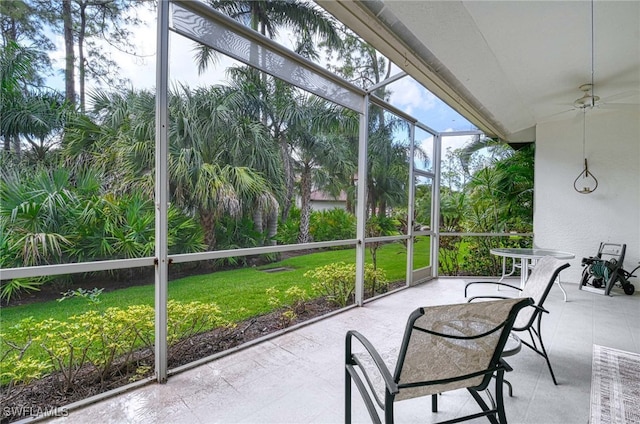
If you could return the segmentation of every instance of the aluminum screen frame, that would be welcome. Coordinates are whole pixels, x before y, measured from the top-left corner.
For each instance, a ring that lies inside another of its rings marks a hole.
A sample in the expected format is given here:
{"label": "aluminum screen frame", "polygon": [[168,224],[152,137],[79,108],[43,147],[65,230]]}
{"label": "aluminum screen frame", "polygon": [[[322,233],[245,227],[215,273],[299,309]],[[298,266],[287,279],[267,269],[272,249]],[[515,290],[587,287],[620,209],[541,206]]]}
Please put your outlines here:
{"label": "aluminum screen frame", "polygon": [[205,5],[195,2],[188,4],[180,4],[171,2],[171,20],[169,27],[172,31],[215,50],[245,64],[253,67],[311,93],[342,106],[361,113],[364,107],[364,98],[365,92],[310,62],[306,63],[299,57],[293,58],[296,54],[282,47],[276,47],[272,40],[242,26]]}

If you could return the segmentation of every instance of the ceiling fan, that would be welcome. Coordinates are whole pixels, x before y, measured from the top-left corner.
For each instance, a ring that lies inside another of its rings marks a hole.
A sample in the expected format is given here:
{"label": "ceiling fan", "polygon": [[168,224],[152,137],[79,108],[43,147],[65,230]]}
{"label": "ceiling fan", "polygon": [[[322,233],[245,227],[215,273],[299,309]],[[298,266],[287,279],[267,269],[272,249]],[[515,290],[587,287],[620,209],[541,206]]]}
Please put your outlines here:
{"label": "ceiling fan", "polygon": [[593,90],[594,86],[593,83],[586,83],[579,86],[579,90],[583,92],[583,95],[572,103],[573,109],[569,110],[578,110],[578,111],[589,108],[612,109],[637,108],[640,106],[634,103],[613,103],[614,100],[619,100],[633,96],[635,93],[633,90],[621,93],[602,99],[598,96],[594,94]]}
{"label": "ceiling fan", "polygon": [[636,96],[640,97],[640,90],[632,90],[616,94],[602,98],[594,94],[595,81],[594,46],[594,1],[591,0],[590,5],[591,34],[590,53],[590,78],[590,82],[582,84],[577,88],[584,94],[571,103],[565,103],[566,106],[571,106],[571,108],[548,116],[544,119],[562,115],[568,112],[577,111],[582,113],[584,120],[584,112],[594,109],[623,109],[630,108],[635,109],[640,108],[640,104],[636,103],[619,103],[618,101],[632,96]]}
{"label": "ceiling fan", "polygon": [[591,83],[580,85],[579,90],[584,92],[583,96],[573,102],[573,106],[577,109],[584,109],[588,107],[591,108],[595,106],[601,97],[593,95],[592,88],[593,90],[593,84]]}

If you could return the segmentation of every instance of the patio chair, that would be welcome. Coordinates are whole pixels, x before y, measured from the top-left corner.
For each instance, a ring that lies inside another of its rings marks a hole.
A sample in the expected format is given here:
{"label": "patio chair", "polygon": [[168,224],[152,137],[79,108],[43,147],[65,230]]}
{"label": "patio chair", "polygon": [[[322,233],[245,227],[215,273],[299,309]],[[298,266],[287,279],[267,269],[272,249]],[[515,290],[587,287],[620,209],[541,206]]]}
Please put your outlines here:
{"label": "patio chair", "polygon": [[[515,287],[506,283],[490,281],[477,281],[467,283],[465,287],[465,297],[467,297],[468,290],[471,285],[482,284],[489,284],[509,287],[519,291],[520,297],[532,298],[535,302],[531,308],[526,308],[520,312],[513,327],[512,332],[519,332],[528,331],[532,343],[522,340],[522,343],[538,354],[545,358],[554,384],[558,385],[546,350],[541,336],[541,320],[544,313],[550,313],[543,306],[550,290],[561,271],[571,265],[567,262],[550,256],[546,256],[538,260],[527,280],[524,288]],[[493,296],[475,296],[470,298],[469,302],[478,299],[504,299],[504,296]]]}
{"label": "patio chair", "polygon": [[[358,390],[374,423],[382,423],[377,406],[382,409],[385,423],[394,423],[394,403],[403,400],[432,395],[432,412],[437,412],[437,395],[443,392],[466,388],[481,408],[481,412],[443,422],[457,422],[485,416],[494,424],[506,423],[502,391],[504,372],[512,370],[500,356],[519,310],[534,302],[530,299],[522,298],[419,308],[410,315],[394,366],[388,368],[380,354],[364,336],[356,331],[348,331],[346,337],[345,400],[345,423],[351,423],[352,380]],[[489,395],[491,408],[478,393],[487,389],[495,376],[495,399]]]}

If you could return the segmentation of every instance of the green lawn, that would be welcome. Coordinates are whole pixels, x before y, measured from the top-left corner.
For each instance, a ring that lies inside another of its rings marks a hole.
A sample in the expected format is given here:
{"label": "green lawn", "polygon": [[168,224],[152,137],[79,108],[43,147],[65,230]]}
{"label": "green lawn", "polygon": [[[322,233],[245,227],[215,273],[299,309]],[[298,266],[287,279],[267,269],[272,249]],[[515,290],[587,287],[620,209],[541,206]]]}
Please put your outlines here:
{"label": "green lawn", "polygon": [[[295,285],[311,293],[311,280],[303,276],[305,272],[327,264],[336,262],[355,263],[355,249],[325,251],[294,257],[260,268],[243,268],[187,277],[169,282],[169,299],[185,302],[198,301],[218,304],[227,319],[237,321],[271,311],[274,307],[269,304],[266,289],[274,287],[282,292]],[[86,312],[89,306],[86,300],[79,298],[72,298],[60,302],[52,301],[2,308],[0,319],[2,326],[12,326],[24,318],[33,317],[37,322],[49,318],[64,320],[71,316]],[[125,308],[131,305],[154,305],[154,285],[146,285],[122,289],[100,295],[101,304],[97,305],[98,310],[103,310],[109,307]],[[389,281],[397,281],[405,278],[406,268],[406,250],[401,243],[393,243],[382,246],[378,251],[378,267],[384,270]],[[428,243],[418,244],[421,259],[426,264],[428,260]],[[287,271],[268,273],[263,269],[278,267],[292,268]],[[371,261],[371,254],[367,249],[367,264]]]}
{"label": "green lawn", "polygon": [[[128,355],[143,344],[153,343],[153,320],[154,284],[126,288],[100,294],[97,305],[81,297],[68,298],[63,301],[50,301],[2,308],[0,315],[0,330],[4,334],[0,349],[0,356],[4,373],[0,378],[0,384],[6,385],[10,381],[27,382],[58,369],[66,376],[90,362],[97,366],[113,367],[111,363],[104,359]],[[270,312],[288,302],[301,300],[286,298],[286,290],[296,285],[312,297],[314,280],[303,275],[308,271],[330,264],[340,262],[352,265],[355,261],[355,249],[325,251],[293,257],[262,267],[247,267],[176,279],[169,282],[169,300],[179,302],[170,306],[174,312],[170,313],[170,332],[175,341],[229,322],[238,322],[248,318]],[[392,243],[379,247],[377,254],[378,270],[384,270],[388,282],[405,281],[406,265],[406,249],[402,243]],[[428,243],[418,243],[415,257],[419,267],[428,263]],[[271,300],[275,294],[266,292],[271,288],[276,288],[280,302],[274,304]],[[371,264],[371,253],[367,251],[367,264]],[[277,272],[266,272],[273,268],[285,268]],[[29,318],[33,319],[26,324],[20,322]],[[102,314],[108,308],[116,308]],[[219,311],[210,304],[218,305]]]}

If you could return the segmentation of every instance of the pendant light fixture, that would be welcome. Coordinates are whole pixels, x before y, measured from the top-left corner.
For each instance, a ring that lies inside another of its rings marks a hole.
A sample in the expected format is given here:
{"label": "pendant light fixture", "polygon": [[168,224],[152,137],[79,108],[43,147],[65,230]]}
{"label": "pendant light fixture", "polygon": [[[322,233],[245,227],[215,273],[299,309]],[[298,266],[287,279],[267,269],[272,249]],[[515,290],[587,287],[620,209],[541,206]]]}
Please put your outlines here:
{"label": "pendant light fixture", "polygon": [[598,186],[598,181],[594,175],[588,170],[588,163],[586,155],[586,110],[594,107],[596,102],[599,98],[594,95],[594,8],[594,1],[591,0],[591,84],[585,84],[581,89],[584,87],[585,95],[580,100],[586,100],[575,105],[581,108],[583,113],[583,129],[582,136],[584,168],[574,181],[574,189],[581,194],[589,194],[595,191]]}
{"label": "pendant light fixture", "polygon": [[588,162],[586,156],[585,150],[586,142],[586,107],[582,109],[583,115],[583,149],[584,168],[574,181],[574,188],[578,193],[583,194],[589,194],[596,190],[598,186],[598,181],[594,175],[589,171],[588,166]]}

